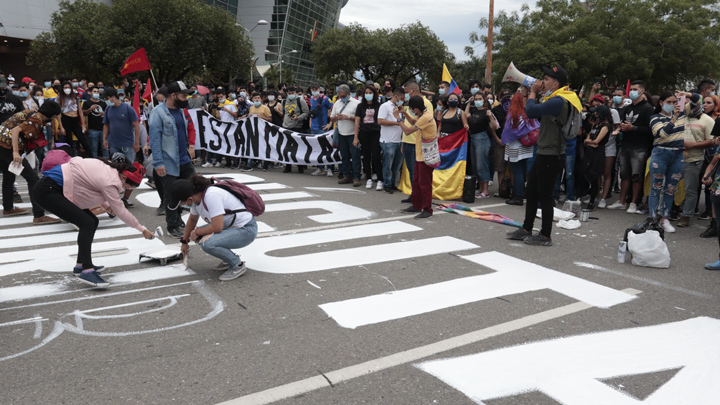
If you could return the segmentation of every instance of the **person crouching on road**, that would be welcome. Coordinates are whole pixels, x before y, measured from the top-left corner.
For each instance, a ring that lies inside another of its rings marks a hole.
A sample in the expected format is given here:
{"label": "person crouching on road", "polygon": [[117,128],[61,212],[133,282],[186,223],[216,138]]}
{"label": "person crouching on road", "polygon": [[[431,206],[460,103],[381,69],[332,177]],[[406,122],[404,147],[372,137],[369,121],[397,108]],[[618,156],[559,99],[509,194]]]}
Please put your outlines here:
{"label": "person crouching on road", "polygon": [[100,205],[106,210],[111,211],[129,226],[141,232],[146,239],[153,239],[153,234],[140,224],[136,218],[126,209],[120,197],[124,189],[133,189],[140,184],[145,170],[139,163],[129,164],[122,153],[116,153],[111,161],[104,159],[84,159],[77,156],[64,164],[58,165],[43,173],[43,177],[32,190],[32,196],[40,206],[62,219],[79,227],[77,261],[73,271],[80,281],[95,287],[106,287],[110,285],[100,277],[99,272],[104,270],[104,266],[94,266],[91,254],[91,245],[100,220],[89,209]]}
{"label": "person crouching on road", "polygon": [[[189,179],[179,179],[173,184],[170,192],[171,198],[169,209],[173,210],[177,209],[182,205],[190,209],[190,216],[187,222],[183,238],[181,239],[183,255],[187,256],[189,249],[189,241],[192,240],[199,244],[205,252],[220,259],[222,261],[211,269],[218,271],[225,271],[218,279],[222,281],[227,281],[235,279],[243,275],[246,271],[245,263],[230,249],[243,248],[253,242],[257,235],[257,223],[252,214],[248,211],[242,201],[229,192],[219,187],[212,187],[213,181],[200,175],[194,175]],[[200,227],[196,227],[200,216],[209,224]]]}

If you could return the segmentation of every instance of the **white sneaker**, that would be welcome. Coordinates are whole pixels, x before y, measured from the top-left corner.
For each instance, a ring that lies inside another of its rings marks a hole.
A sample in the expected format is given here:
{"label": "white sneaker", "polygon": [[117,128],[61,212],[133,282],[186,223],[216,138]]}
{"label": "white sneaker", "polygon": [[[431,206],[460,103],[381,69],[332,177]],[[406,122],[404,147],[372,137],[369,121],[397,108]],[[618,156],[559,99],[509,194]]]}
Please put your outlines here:
{"label": "white sneaker", "polygon": [[597,207],[601,209],[607,208],[606,207],[606,201],[605,199],[601,199]]}
{"label": "white sneaker", "polygon": [[634,203],[630,203],[628,206],[627,210],[626,212],[630,214],[634,214],[637,210],[637,205]]}
{"label": "white sneaker", "polygon": [[582,201],[580,202],[585,204],[589,203],[590,199],[590,197],[591,196],[587,195],[586,196],[578,200]]}
{"label": "white sneaker", "polygon": [[373,181],[377,181],[377,174],[373,174],[371,178]]}
{"label": "white sneaker", "polygon": [[664,219],[661,221],[661,225],[665,232],[670,233],[675,233],[676,231],[677,230],[673,227],[668,219]]}
{"label": "white sneaker", "polygon": [[328,169],[327,172],[327,177],[333,177],[333,173],[331,169]]}
{"label": "white sneaker", "polygon": [[319,169],[317,169],[313,172],[310,174],[313,176],[317,176],[323,173],[323,171],[322,170],[318,168]]}
{"label": "white sneaker", "polygon": [[219,161],[215,163],[214,167],[218,167],[216,168],[222,167],[222,165],[220,161]]}
{"label": "white sneaker", "polygon": [[372,179],[368,179],[370,180],[367,180],[366,187],[367,189],[371,189],[372,187],[372,183],[373,183]]}
{"label": "white sneaker", "polygon": [[626,208],[625,204],[621,203],[619,200],[614,203],[608,206],[607,205],[607,209],[612,210],[624,209]]}
{"label": "white sneaker", "polygon": [[202,163],[201,167],[206,168],[212,167],[213,165],[211,164],[213,163],[207,162],[203,164]]}
{"label": "white sneaker", "polygon": [[382,181],[378,181],[377,183],[376,190],[379,191],[383,191],[384,189],[384,183]]}

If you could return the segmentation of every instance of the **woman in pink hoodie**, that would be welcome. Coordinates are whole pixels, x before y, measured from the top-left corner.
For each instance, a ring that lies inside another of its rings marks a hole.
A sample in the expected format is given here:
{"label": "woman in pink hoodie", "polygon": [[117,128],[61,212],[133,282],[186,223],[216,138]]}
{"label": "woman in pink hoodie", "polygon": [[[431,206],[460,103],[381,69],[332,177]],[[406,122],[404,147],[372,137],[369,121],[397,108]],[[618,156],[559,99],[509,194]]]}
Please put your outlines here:
{"label": "woman in pink hoodie", "polygon": [[32,192],[39,205],[65,221],[75,224],[79,229],[77,262],[73,272],[81,281],[96,287],[106,287],[110,285],[99,276],[99,272],[105,269],[101,266],[93,266],[91,254],[91,246],[99,221],[89,209],[100,205],[107,211],[111,210],[127,225],[140,231],[146,239],[153,239],[153,234],[140,224],[137,220],[125,207],[119,195],[125,189],[133,189],[139,185],[142,180],[145,169],[139,163],[131,164],[126,161],[124,155],[119,153],[112,156],[112,161],[101,159],[84,159],[76,157],[43,173],[44,177],[38,182]]}

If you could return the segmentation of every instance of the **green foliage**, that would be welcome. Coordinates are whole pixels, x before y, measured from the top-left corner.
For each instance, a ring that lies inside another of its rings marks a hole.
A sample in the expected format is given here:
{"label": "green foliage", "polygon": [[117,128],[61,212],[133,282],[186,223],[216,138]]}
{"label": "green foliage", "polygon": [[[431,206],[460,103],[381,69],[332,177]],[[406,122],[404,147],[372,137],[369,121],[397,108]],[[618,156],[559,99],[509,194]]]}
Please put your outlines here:
{"label": "green foliage", "polygon": [[421,82],[428,81],[435,83],[442,76],[442,63],[453,56],[448,53],[446,45],[427,27],[418,22],[396,29],[380,29],[372,31],[355,23],[342,29],[330,30],[318,38],[312,49],[312,55],[317,75],[330,83],[338,79],[363,81],[356,73],[360,72],[365,79],[380,82],[387,78],[394,78],[399,85],[418,76]]}
{"label": "green foliage", "polygon": [[280,69],[276,63],[271,68],[267,70],[263,77],[267,79],[267,82],[275,85],[276,90],[280,83],[280,71],[282,68],[282,83],[290,84],[294,83],[294,74],[291,68],[284,66]]}
{"label": "green foliage", "polygon": [[[227,81],[230,76],[247,76],[253,52],[251,42],[246,36],[243,28],[235,25],[235,18],[220,8],[208,6],[202,0],[114,0],[112,7],[92,0],[62,0],[58,11],[51,16],[51,31],[40,34],[34,41],[28,57],[28,62],[56,74],[70,74],[87,76],[94,80],[117,81],[124,62],[137,49],[144,47],[159,84],[191,77],[207,77],[220,81]],[[147,77],[147,72],[138,72],[135,76]]]}
{"label": "green foliage", "polygon": [[[627,80],[642,79],[653,91],[696,83],[704,77],[720,77],[720,6],[714,0],[596,0],[588,3],[577,0],[539,0],[536,9],[531,10],[526,5],[518,12],[509,13],[501,12],[495,18],[493,53],[493,83],[498,86],[507,67],[512,60],[520,71],[535,77],[541,77],[541,67],[558,63],[568,71],[573,88],[591,84],[595,77],[607,78],[608,83],[618,82],[623,86]],[[470,33],[470,43],[487,43],[487,36]],[[478,27],[487,31],[488,21],[482,18]]]}

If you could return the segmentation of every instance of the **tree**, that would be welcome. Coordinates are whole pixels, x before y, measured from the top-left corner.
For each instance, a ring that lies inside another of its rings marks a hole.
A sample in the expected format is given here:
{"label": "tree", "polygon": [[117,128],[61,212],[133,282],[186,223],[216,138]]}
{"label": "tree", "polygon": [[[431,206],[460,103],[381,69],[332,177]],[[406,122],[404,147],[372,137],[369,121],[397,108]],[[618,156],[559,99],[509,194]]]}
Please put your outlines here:
{"label": "tree", "polygon": [[[294,75],[292,70],[288,67],[283,67],[280,69],[277,64],[273,64],[271,68],[267,70],[263,77],[267,79],[268,83],[272,83],[278,85],[282,83],[288,84],[294,83]],[[282,82],[280,80],[280,70],[282,70]]]}
{"label": "tree", "polygon": [[312,57],[315,64],[316,75],[329,82],[333,82],[337,79],[364,81],[369,80],[380,82],[387,78],[392,78],[401,83],[419,77],[421,82],[429,80],[434,83],[442,76],[442,62],[452,57],[443,42],[427,27],[418,22],[396,29],[380,29],[372,31],[357,24],[352,24],[344,28],[329,30],[317,39],[312,49]]}
{"label": "tree", "polygon": [[56,74],[70,74],[87,76],[97,80],[117,80],[123,63],[137,49],[144,47],[160,85],[192,76],[210,77],[223,82],[229,78],[246,73],[250,68],[250,63],[253,52],[251,42],[244,33],[244,29],[236,24],[235,18],[220,8],[208,6],[202,0],[115,0],[111,6],[91,0],[61,0],[59,10],[51,16],[50,31],[40,34],[33,42],[27,61]]}
{"label": "tree", "polygon": [[[523,72],[537,77],[541,76],[541,67],[559,63],[568,71],[573,87],[578,88],[585,84],[589,85],[596,77],[605,77],[610,84],[617,82],[622,85],[628,79],[644,79],[654,91],[682,86],[689,82],[694,83],[705,77],[718,77],[720,73],[720,8],[714,0],[597,0],[590,2],[575,0],[539,0],[534,11],[525,5],[519,12],[508,13],[500,12],[495,21],[493,56],[494,65],[493,82],[498,86],[507,67],[511,61]],[[470,43],[487,43],[487,36],[470,33]],[[482,19],[478,26],[487,31],[487,19]]]}

